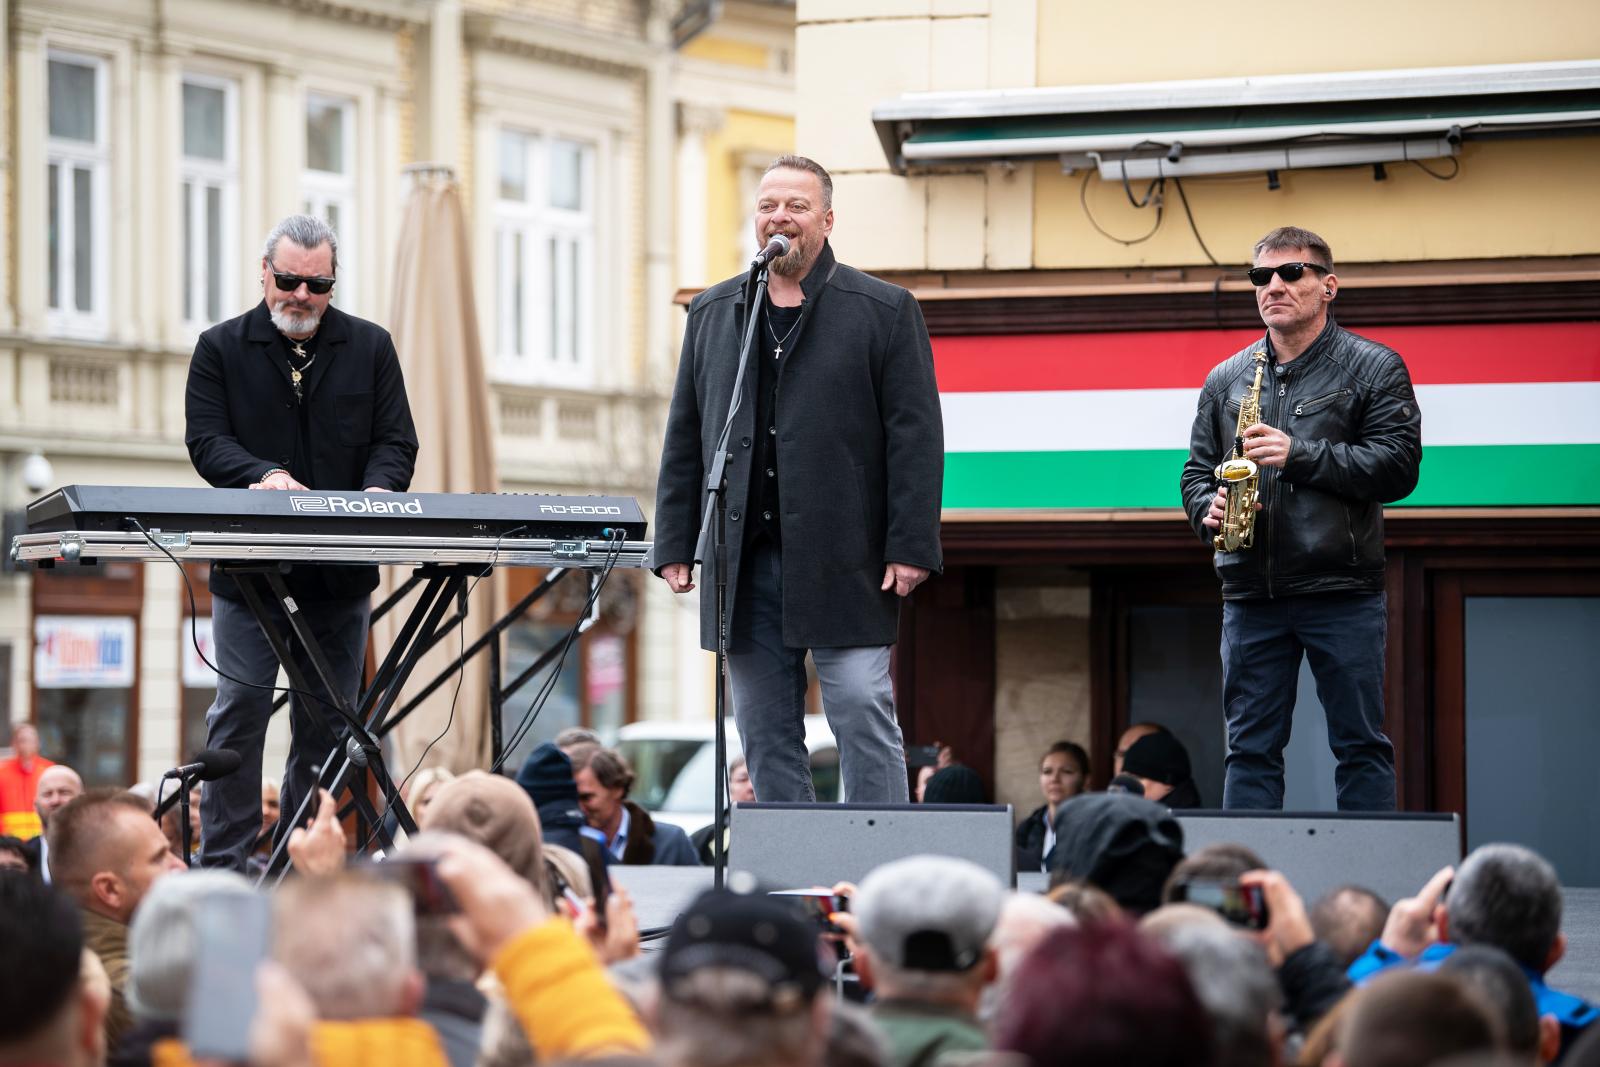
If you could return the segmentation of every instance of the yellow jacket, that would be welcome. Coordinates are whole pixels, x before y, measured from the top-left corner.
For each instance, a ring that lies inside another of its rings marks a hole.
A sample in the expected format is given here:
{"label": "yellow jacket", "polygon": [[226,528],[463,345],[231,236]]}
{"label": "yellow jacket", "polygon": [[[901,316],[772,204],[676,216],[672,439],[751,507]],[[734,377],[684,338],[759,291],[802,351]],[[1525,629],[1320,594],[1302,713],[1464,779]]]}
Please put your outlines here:
{"label": "yellow jacket", "polygon": [[504,986],[508,1003],[542,1062],[648,1050],[651,1038],[627,1002],[610,983],[591,949],[564,919],[552,919],[523,933],[504,948],[491,965]]}
{"label": "yellow jacket", "polygon": [[[611,986],[593,952],[564,919],[552,919],[515,938],[492,963],[506,990],[508,1002],[543,1062],[649,1049],[650,1037],[624,998]],[[415,1017],[316,1022],[311,1038],[317,1067],[448,1067],[447,1057],[435,1030]],[[181,1041],[168,1038],[156,1043],[151,1050],[152,1067],[195,1067]]]}

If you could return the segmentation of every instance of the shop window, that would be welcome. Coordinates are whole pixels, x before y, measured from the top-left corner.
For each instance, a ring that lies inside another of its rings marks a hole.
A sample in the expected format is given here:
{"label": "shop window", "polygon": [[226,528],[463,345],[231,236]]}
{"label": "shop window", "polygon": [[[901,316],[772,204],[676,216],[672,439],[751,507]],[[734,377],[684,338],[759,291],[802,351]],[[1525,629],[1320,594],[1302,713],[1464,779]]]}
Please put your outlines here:
{"label": "shop window", "polygon": [[34,621],[34,684],[37,695],[37,717],[42,752],[53,760],[71,765],[89,786],[130,784],[132,779],[130,725],[136,718],[132,699],[135,691],[137,627],[135,618],[127,616],[73,615],[38,615]]}
{"label": "shop window", "polygon": [[73,766],[89,786],[127,786],[135,780],[138,737],[139,618],[143,603],[143,564],[117,560],[93,566],[60,566],[36,571],[32,584],[33,612],[32,644],[34,719],[40,731],[42,753],[49,758]]}

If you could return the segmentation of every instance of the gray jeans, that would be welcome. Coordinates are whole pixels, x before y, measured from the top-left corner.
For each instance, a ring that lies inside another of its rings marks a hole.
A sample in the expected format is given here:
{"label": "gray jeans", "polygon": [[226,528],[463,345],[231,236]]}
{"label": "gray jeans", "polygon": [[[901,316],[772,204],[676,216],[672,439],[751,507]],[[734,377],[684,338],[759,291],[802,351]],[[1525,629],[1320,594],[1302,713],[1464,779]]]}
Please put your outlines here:
{"label": "gray jeans", "polygon": [[[209,867],[228,867],[243,872],[262,825],[261,786],[264,741],[276,692],[219,677],[216,699],[207,715],[207,747],[233,749],[243,760],[237,772],[203,785],[201,807],[201,865]],[[336,684],[353,703],[359,692],[370,613],[370,598],[301,602],[301,608],[328,661]],[[302,799],[315,787],[316,769],[340,743],[328,724],[338,722],[334,710],[295,694],[290,696],[291,745],[281,787],[280,835]],[[214,595],[212,611],[216,663],[227,676],[260,686],[274,686],[280,663],[245,602]],[[315,672],[296,641],[297,660],[313,693],[323,692]],[[289,634],[281,607],[273,603],[268,606],[281,633]]]}
{"label": "gray jeans", "polygon": [[[783,644],[781,553],[768,541],[745,551],[727,661],[736,723],[758,802],[815,801],[803,723],[807,682],[805,649],[789,648]],[[896,719],[890,673],[890,646],[810,649],[822,692],[824,712],[838,742],[844,799],[856,803],[907,803],[908,784],[901,732]]]}

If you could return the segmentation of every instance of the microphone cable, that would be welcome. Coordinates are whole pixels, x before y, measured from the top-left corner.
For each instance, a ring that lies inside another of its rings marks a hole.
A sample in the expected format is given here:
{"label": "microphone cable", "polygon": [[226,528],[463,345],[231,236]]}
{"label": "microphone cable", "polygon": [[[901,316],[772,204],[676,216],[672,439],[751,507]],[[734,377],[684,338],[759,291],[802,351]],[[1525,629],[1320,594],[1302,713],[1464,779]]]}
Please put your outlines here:
{"label": "microphone cable", "polygon": [[552,692],[561,673],[571,648],[582,631],[584,622],[593,609],[606,582],[621,556],[626,534],[624,529],[616,528],[609,543],[607,553],[592,589],[578,618],[562,640],[560,653],[510,738],[504,743],[502,752],[489,769],[489,773],[498,773],[519,744],[525,739]]}
{"label": "microphone cable", "polygon": [[395,787],[394,794],[378,816],[379,824],[385,820],[402,794],[405,787],[420,768],[429,753],[448,733],[452,727],[467,665],[466,661],[465,638],[468,612],[474,591],[484,578],[492,575],[504,540],[514,534],[526,530],[526,525],[522,524],[503,531],[497,536],[484,571],[475,577],[467,587],[463,600],[462,618],[459,624],[459,646],[457,678],[446,722],[443,728],[428,744],[406,775]]}
{"label": "microphone cable", "polygon": [[343,718],[345,713],[327,697],[291,686],[263,685],[238,678],[224,671],[207,656],[198,641],[197,623],[198,609],[190,578],[181,561],[164,545],[160,543],[136,517],[127,516],[125,520],[135,526],[148,543],[160,551],[174,564],[182,578],[190,609],[190,629],[191,643],[202,662],[220,677],[241,686],[273,693],[286,693],[300,696],[324,705]]}

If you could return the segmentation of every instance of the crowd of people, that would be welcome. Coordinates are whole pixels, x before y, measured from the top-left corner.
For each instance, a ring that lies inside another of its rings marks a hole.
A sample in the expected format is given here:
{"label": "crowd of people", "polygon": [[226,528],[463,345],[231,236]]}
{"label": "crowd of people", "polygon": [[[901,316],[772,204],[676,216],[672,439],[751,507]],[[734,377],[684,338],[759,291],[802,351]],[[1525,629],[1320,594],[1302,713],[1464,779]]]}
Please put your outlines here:
{"label": "crowd of people", "polygon": [[[823,917],[741,883],[702,895],[664,932],[641,931],[628,893],[617,885],[598,914],[583,841],[600,839],[612,863],[646,846],[663,853],[696,846],[639,818],[626,799],[630,771],[592,737],[571,733],[536,749],[516,776],[435,774],[409,788],[421,829],[382,864],[358,859],[327,794],[312,822],[286,836],[293,873],[259,883],[232,870],[191,869],[138,792],[83,788],[67,767],[45,768],[36,799],[37,849],[0,841],[0,1062],[80,1067],[188,1064],[206,1057],[192,1006],[216,1001],[200,988],[207,909],[259,905],[272,926],[261,957],[236,959],[257,993],[241,1056],[256,1067],[398,1064],[420,1067],[497,1067],[581,1060],[666,1067],[953,1067],[974,1064],[1408,1067],[1531,1064],[1600,1065],[1596,1007],[1545,982],[1564,952],[1561,888],[1550,864],[1520,845],[1485,845],[1392,907],[1361,886],[1342,886],[1308,906],[1271,859],[1234,844],[1185,853],[1181,827],[1166,805],[1130,791],[1087,792],[1088,754],[1070,742],[1052,746],[1040,763],[1044,805],[1021,824],[1051,874],[1048,894],[1009,891],[994,874],[961,860],[927,854],[880,865],[858,884],[826,887]],[[1198,902],[1195,885],[1241,886],[1266,905],[1250,918]],[[1145,734],[1128,740],[1120,772],[1137,774]],[[419,868],[429,879],[393,877]]]}

